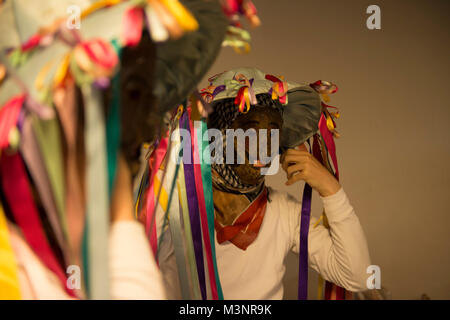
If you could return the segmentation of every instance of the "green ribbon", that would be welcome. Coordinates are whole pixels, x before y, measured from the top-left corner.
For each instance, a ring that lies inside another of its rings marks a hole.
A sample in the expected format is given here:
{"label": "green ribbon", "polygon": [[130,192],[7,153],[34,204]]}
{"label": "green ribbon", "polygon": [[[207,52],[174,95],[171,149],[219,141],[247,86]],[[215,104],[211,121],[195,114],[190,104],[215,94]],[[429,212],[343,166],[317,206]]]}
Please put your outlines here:
{"label": "green ribbon", "polygon": [[229,79],[224,81],[224,84],[227,90],[233,90],[238,91],[241,87],[245,86],[245,85],[234,79],[230,80]]}
{"label": "green ribbon", "polygon": [[202,134],[197,134],[198,138],[199,153],[199,157],[201,165],[201,169],[203,185],[204,196],[207,215],[209,233],[210,239],[214,270],[219,301],[224,299],[218,272],[217,265],[214,234],[215,230],[214,223],[214,209],[213,196],[212,183],[211,164],[209,145],[209,137],[205,141],[204,136],[208,136],[206,123],[203,118],[200,122],[200,128],[196,129]]}
{"label": "green ribbon", "polygon": [[[111,81],[112,99],[110,103],[108,116],[106,120],[106,146],[108,173],[108,197],[110,201],[112,195],[117,168],[117,158],[120,142],[120,74],[118,70],[117,72]],[[83,270],[85,270],[84,277],[85,284],[88,292],[91,290],[89,272],[89,251],[88,247],[89,223],[88,218],[85,223],[85,228],[83,234],[83,244],[82,248],[83,262]],[[121,48],[117,40],[115,39],[111,41],[111,43],[120,58]],[[90,79],[86,78],[85,81],[79,82],[82,84],[90,83]],[[76,64],[72,68],[79,68]],[[80,81],[81,74],[77,77]]]}
{"label": "green ribbon", "polygon": [[[112,100],[109,107],[109,113],[106,122],[107,155],[108,167],[108,184],[109,198],[111,198],[115,179],[117,164],[117,158],[120,142],[120,74],[118,70],[111,82],[112,96]],[[120,60],[121,52],[121,48],[116,38],[110,42],[116,51]]]}
{"label": "green ribbon", "polygon": [[59,218],[65,240],[68,241],[67,221],[65,213],[65,184],[63,162],[63,157],[61,149],[61,129],[59,126],[58,119],[55,118],[48,120],[39,119],[34,113],[31,117],[33,130],[41,152],[45,167],[47,171]]}
{"label": "green ribbon", "polygon": [[85,112],[85,134],[86,158],[87,212],[86,216],[87,258],[88,258],[87,271],[89,282],[89,299],[109,299],[109,253],[108,246],[109,222],[110,218],[108,196],[108,178],[106,170],[107,165],[105,128],[103,108],[101,100],[100,92],[89,84],[85,84],[81,88],[84,100]]}

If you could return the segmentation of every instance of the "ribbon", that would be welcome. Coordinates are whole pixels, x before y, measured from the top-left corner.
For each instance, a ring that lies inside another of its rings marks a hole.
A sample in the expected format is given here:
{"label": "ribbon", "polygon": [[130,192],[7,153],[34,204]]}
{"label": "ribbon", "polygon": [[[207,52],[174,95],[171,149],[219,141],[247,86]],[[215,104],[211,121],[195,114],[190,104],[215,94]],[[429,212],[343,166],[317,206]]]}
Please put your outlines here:
{"label": "ribbon", "polygon": [[151,247],[154,254],[155,260],[158,261],[157,250],[158,250],[157,243],[157,235],[156,224],[151,222],[154,220],[155,197],[154,196],[155,189],[154,188],[154,179],[157,172],[167,151],[167,138],[162,138],[154,152],[153,159],[153,165],[151,166],[152,170],[147,193],[146,218],[145,219],[146,231],[149,238]]}
{"label": "ribbon", "polygon": [[[238,105],[238,108],[241,113],[247,113],[250,109],[250,105],[249,88],[245,86],[240,88],[234,102],[235,102],[235,105]],[[243,107],[246,106],[246,108]]]}
{"label": "ribbon", "polygon": [[[325,167],[339,180],[339,174],[336,153],[336,149],[333,137],[339,138],[339,135],[335,129],[336,125],[332,117],[339,118],[339,112],[332,113],[328,111],[328,108],[335,108],[322,103],[323,111],[319,123],[319,129],[322,139],[320,139],[316,134],[314,137],[314,156],[322,162]],[[337,92],[338,88],[335,84],[327,81],[318,80],[310,85],[315,91],[319,93],[326,102],[330,101],[328,95]],[[323,295],[326,300],[343,300],[347,295],[346,290],[330,282],[325,281],[325,287]],[[319,277],[319,297],[321,296],[324,280]],[[329,228],[325,212],[322,213],[324,227]],[[328,154],[329,153],[331,157],[335,171],[334,173],[329,161]]]}
{"label": "ribbon", "polygon": [[260,21],[258,15],[257,17],[257,12],[256,8],[253,3],[249,0],[227,0],[225,1],[221,1],[223,11],[224,11],[225,15],[229,18],[231,22],[235,24],[239,24],[239,22],[236,18],[239,14],[244,15],[249,21],[254,28],[260,25]]}
{"label": "ribbon", "polygon": [[164,6],[160,0],[147,0],[149,4],[155,12],[159,19],[161,23],[168,32],[171,38],[174,39],[180,38],[183,35],[184,31],[180,24],[174,16],[165,5]]}
{"label": "ribbon", "polygon": [[65,239],[69,239],[67,227],[67,220],[65,208],[65,187],[64,178],[63,157],[61,149],[61,130],[57,119],[45,120],[38,119],[35,115],[31,115],[33,131],[39,147],[50,182],[52,192],[56,205],[60,223]]}
{"label": "ribbon", "polygon": [[[344,300],[348,292],[344,289],[339,287],[334,284],[324,280],[324,279],[319,276],[318,299],[324,298],[327,300],[333,299],[340,300]],[[334,175],[334,173],[328,160],[327,152],[324,140],[320,138],[318,134],[314,135],[313,153],[316,158]],[[326,228],[330,228],[329,227],[325,211],[323,211],[321,216],[319,220],[314,227],[318,224],[320,220],[323,220],[323,224]]]}
{"label": "ribbon", "polygon": [[216,254],[214,236],[214,213],[213,192],[212,183],[211,164],[209,145],[209,138],[205,139],[207,135],[207,126],[205,121],[203,118],[200,123],[200,128],[196,129],[200,131],[198,137],[199,155],[201,167],[205,205],[206,207],[208,224],[211,247],[212,258],[218,294],[218,299],[223,301],[223,293],[218,272]]}
{"label": "ribbon", "polygon": [[338,91],[338,87],[334,84],[330,82],[322,80],[318,80],[315,82],[310,84],[311,87],[317,92],[321,94],[332,94]]}
{"label": "ribbon", "polygon": [[182,29],[186,31],[194,31],[198,29],[199,25],[197,21],[193,15],[177,0],[159,0],[168,10],[173,16]]}
{"label": "ribbon", "polygon": [[[200,163],[199,154],[198,139],[197,128],[194,128],[191,121],[189,121],[191,132],[191,137],[194,165],[195,185],[197,193],[199,208],[201,225],[203,238],[206,254],[206,259],[208,268],[212,299],[217,301],[218,296],[216,280],[216,276],[214,270],[214,264],[212,254],[212,250],[211,239],[208,224],[208,217],[207,217],[205,200],[202,177],[202,172]],[[190,112],[190,109],[187,111]],[[214,225],[211,226],[214,228]]]}
{"label": "ribbon", "polygon": [[162,42],[168,40],[169,36],[169,32],[167,30],[164,26],[154,8],[150,5],[148,5],[145,9],[147,25],[150,32],[151,37],[154,42]]}
{"label": "ribbon", "polygon": [[101,39],[94,39],[89,41],[83,42],[79,44],[84,50],[92,62],[106,69],[111,69],[115,67],[118,63],[118,58],[116,53],[113,49],[109,43]]}
{"label": "ribbon", "polygon": [[39,34],[34,34],[24,43],[21,46],[21,51],[24,52],[29,51],[37,47],[39,44],[41,40],[42,36]]}
{"label": "ribbon", "polygon": [[124,46],[136,46],[140,42],[142,34],[143,23],[144,17],[143,8],[135,6],[137,7],[132,7],[126,10],[124,13],[122,24],[122,38]]}
{"label": "ribbon", "polygon": [[80,18],[83,19],[89,15],[93,13],[98,10],[102,9],[105,7],[107,7],[115,5],[119,3],[124,0],[100,0],[93,3],[88,7],[81,12]]}
{"label": "ribbon", "polygon": [[44,81],[47,75],[54,63],[54,60],[50,60],[42,67],[35,79],[34,84],[35,88],[39,91],[43,90],[44,88]]}
{"label": "ribbon", "polygon": [[[177,187],[180,203],[180,208],[183,219],[184,227],[184,231],[186,247],[188,261],[193,294],[193,298],[196,300],[201,300],[201,295],[199,285],[199,281],[197,267],[195,257],[194,246],[190,221],[189,215],[189,211],[187,199],[186,185],[185,184],[184,166],[180,164],[178,175]],[[182,156],[180,153],[180,157]]]}
{"label": "ribbon", "polygon": [[66,262],[70,262],[70,252],[67,247],[67,243],[64,234],[58,215],[58,212],[49,177],[43,161],[41,153],[32,128],[32,121],[30,117],[26,117],[22,125],[20,149],[25,163],[35,185],[49,222],[51,226],[57,242],[64,255]]}
{"label": "ribbon", "polygon": [[[192,234],[199,282],[202,299],[206,300],[207,297],[206,292],[205,276],[203,252],[202,241],[202,233],[200,224],[199,207],[197,195],[192,152],[190,152],[190,159],[188,159],[189,163],[183,162],[185,177],[185,184],[187,195],[187,199],[189,211]],[[188,113],[185,110],[180,119],[180,127],[186,129],[189,133],[191,137],[193,136],[190,129]],[[188,141],[183,140],[183,150],[187,150],[192,146],[186,142]]]}
{"label": "ribbon", "polygon": [[257,104],[257,99],[254,91],[252,87],[253,79],[248,80],[243,74],[236,74],[232,80],[225,80],[225,86],[227,90],[238,90],[234,103],[238,106],[239,111],[242,113],[247,113],[250,109],[250,104],[254,105]]}
{"label": "ribbon", "polygon": [[[64,86],[60,86],[55,89],[53,98],[54,104],[58,112],[63,134],[66,144],[64,164],[65,191],[64,195],[65,201],[65,213],[67,220],[68,233],[70,246],[71,259],[66,262],[82,267],[82,255],[83,233],[85,225],[85,205],[84,196],[82,188],[82,181],[84,178],[79,171],[77,156],[81,150],[77,146],[78,116],[78,107],[75,96],[75,85],[72,78],[66,78]],[[79,294],[84,296],[84,292],[80,291]],[[81,273],[84,276],[86,272]]]}
{"label": "ribbon", "polygon": [[[140,221],[140,214],[143,207],[143,205],[145,201],[141,200],[145,197],[145,189],[146,191],[148,187],[149,177],[149,166],[147,165],[144,170],[140,183],[137,189],[134,193],[135,203],[135,218]],[[144,218],[143,224],[145,225],[145,220]]]}
{"label": "ribbon", "polygon": [[57,69],[53,78],[53,86],[56,87],[60,86],[63,82],[67,75],[69,67],[71,57],[71,53],[67,53],[63,58],[60,63]]}
{"label": "ribbon", "polygon": [[204,88],[200,91],[201,97],[208,103],[212,102],[216,95],[225,90],[227,86],[223,85],[215,86],[211,84],[208,87]]}
{"label": "ribbon", "polygon": [[[185,250],[183,243],[178,194],[174,192],[176,185],[180,165],[178,158],[176,162],[169,160],[165,169],[168,177],[173,179],[172,180],[168,179],[163,184],[166,188],[163,187],[162,191],[166,190],[170,187],[169,197],[167,199],[167,192],[165,192],[164,197],[160,197],[160,203],[162,208],[165,212],[165,222],[167,217],[169,217],[170,229],[174,246],[175,255],[177,267],[179,274],[179,278],[182,297],[185,300],[189,299],[190,295],[189,290],[189,285],[184,254]],[[179,131],[173,131],[174,133],[171,138],[176,137],[172,140],[171,151],[175,153],[175,157],[179,158],[180,138]],[[156,175],[155,178],[155,185],[157,189],[160,183]],[[160,242],[161,243],[164,233],[161,233]],[[171,182],[169,187],[169,181]]]}
{"label": "ribbon", "polygon": [[312,189],[309,184],[305,183],[303,194],[302,202],[301,217],[300,234],[299,263],[299,275],[298,298],[300,300],[307,300],[308,276],[308,236],[309,226],[311,207]]}
{"label": "ribbon", "polygon": [[85,117],[86,174],[87,190],[86,194],[87,198],[86,204],[87,244],[88,272],[89,284],[89,298],[94,299],[108,299],[109,295],[109,263],[108,238],[110,216],[108,198],[108,179],[106,169],[107,165],[106,152],[106,144],[104,119],[100,93],[99,91],[89,85],[85,85],[80,88],[84,97]]}
{"label": "ribbon", "polygon": [[249,32],[245,30],[240,27],[229,25],[227,28],[227,32],[223,41],[222,44],[223,47],[229,46],[233,47],[234,51],[238,54],[244,54],[250,52],[251,48],[249,42],[251,37]]}
{"label": "ribbon", "polygon": [[22,231],[27,242],[48,269],[55,273],[61,284],[69,295],[74,296],[73,291],[66,286],[66,276],[62,268],[52,250],[48,242],[40,220],[38,211],[33,200],[32,193],[23,161],[19,153],[9,155],[5,153],[1,156],[0,166],[2,189],[9,207],[11,209],[14,219]]}
{"label": "ribbon", "polygon": [[2,64],[0,62],[0,85],[1,85],[3,81],[6,77],[7,76],[6,67]]}
{"label": "ribbon", "polygon": [[[112,195],[116,172],[117,162],[117,155],[119,150],[120,138],[120,71],[115,74],[112,80],[111,85],[112,97],[109,108],[109,112],[106,121],[107,163],[108,161],[108,184],[109,198]],[[116,51],[119,58],[121,54],[121,48],[117,40],[113,40],[112,45]]]}
{"label": "ribbon", "polygon": [[3,106],[0,110],[0,149],[6,148],[9,144],[9,139],[11,130],[15,127],[19,116],[20,111],[25,100],[25,95],[21,94],[23,95],[18,95],[13,97],[9,100]]}
{"label": "ribbon", "polygon": [[17,264],[11,244],[7,222],[1,202],[0,203],[0,300],[17,300],[21,299],[20,286],[18,276]]}
{"label": "ribbon", "polygon": [[279,99],[280,103],[284,105],[288,104],[288,97],[287,93],[288,89],[288,85],[286,81],[282,81],[283,77],[278,78],[272,75],[266,74],[264,78],[273,82],[274,82],[273,87],[269,90],[269,94],[273,95],[272,96],[272,100],[274,100]]}
{"label": "ribbon", "polygon": [[336,149],[334,140],[332,134],[328,128],[326,119],[324,113],[322,113],[322,114],[319,121],[319,130],[324,141],[327,149],[330,154],[335,170],[335,175],[338,180],[339,180],[339,173],[336,154]]}
{"label": "ribbon", "polygon": [[[210,286],[211,286],[211,292],[213,300],[218,300],[216,277],[214,270],[214,264],[212,254],[212,244],[210,234],[210,226],[208,226],[208,219],[206,211],[206,207],[202,177],[202,170],[199,155],[199,146],[198,128],[193,128],[191,120],[189,122],[192,138],[192,147],[194,162],[195,187],[196,187],[199,210],[201,218],[200,220],[202,229],[203,238],[203,242],[205,246],[206,256],[206,261],[208,266]],[[213,229],[212,230],[214,233],[214,224],[212,224]],[[213,232],[212,240],[214,240],[214,234]]]}

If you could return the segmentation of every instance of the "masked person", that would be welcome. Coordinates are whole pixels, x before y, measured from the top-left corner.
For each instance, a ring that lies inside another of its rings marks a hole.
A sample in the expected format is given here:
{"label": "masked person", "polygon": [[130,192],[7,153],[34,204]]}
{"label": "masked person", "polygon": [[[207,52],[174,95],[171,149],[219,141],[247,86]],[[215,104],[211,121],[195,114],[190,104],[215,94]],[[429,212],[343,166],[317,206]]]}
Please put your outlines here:
{"label": "masked person", "polygon": [[[159,272],[150,250],[143,226],[135,220],[132,195],[132,178],[138,173],[140,144],[153,138],[159,128],[164,112],[176,106],[201,78],[219,51],[228,23],[217,1],[191,1],[185,6],[179,2],[148,1],[42,1],[6,0],[0,6],[0,53],[2,72],[0,80],[0,253],[0,299],[72,299],[80,298],[103,299],[162,299],[166,297]],[[65,17],[69,8],[75,16]]]}
{"label": "masked person", "polygon": [[[261,148],[278,150],[276,144],[280,143],[282,169],[286,172],[288,186],[303,180],[320,194],[330,229],[317,224],[317,220],[311,216],[307,250],[309,265],[325,279],[350,291],[366,291],[367,268],[371,263],[364,233],[353,208],[343,188],[327,168],[308,152],[305,143],[319,131],[319,120],[323,111],[319,94],[310,86],[291,83],[253,68],[239,68],[210,77],[210,86],[202,91],[203,97],[211,104],[212,112],[208,118],[208,128],[218,130],[223,134],[221,143],[215,142],[212,154],[211,167],[214,214],[214,240],[218,271],[224,299],[280,299],[284,296],[282,280],[285,272],[285,256],[291,251],[299,254],[302,204],[293,197],[266,186],[264,174],[277,172],[277,157],[272,157],[272,163],[262,158]],[[238,140],[228,134],[241,129],[242,134],[254,129],[256,140],[246,139],[245,144],[240,146]],[[280,130],[279,139],[271,139],[270,130]],[[176,289],[177,278],[168,281],[167,288]],[[161,269],[164,274],[164,261],[160,260]],[[231,143],[235,151],[227,151]],[[223,149],[223,158],[216,156]],[[173,269],[168,268],[168,273],[173,273]]]}

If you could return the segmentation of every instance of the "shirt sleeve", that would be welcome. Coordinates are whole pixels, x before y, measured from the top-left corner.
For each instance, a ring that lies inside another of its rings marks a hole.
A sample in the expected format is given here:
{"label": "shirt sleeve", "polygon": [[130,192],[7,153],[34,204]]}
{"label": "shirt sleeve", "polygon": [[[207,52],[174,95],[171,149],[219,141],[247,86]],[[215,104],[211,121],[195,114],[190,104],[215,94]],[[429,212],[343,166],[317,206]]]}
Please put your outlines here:
{"label": "shirt sleeve", "polygon": [[[316,271],[326,280],[334,283],[350,291],[356,292],[367,290],[366,282],[369,275],[365,272],[370,264],[370,258],[366,239],[362,228],[358,218],[342,187],[336,194],[326,197],[321,197],[326,215],[329,223],[330,229],[325,228],[322,224],[315,226],[317,219],[311,216],[308,241],[308,251],[309,265]],[[289,220],[294,223],[291,227],[292,250],[297,253],[299,252],[299,241],[300,223],[301,203],[297,202],[290,206],[291,212],[290,216],[295,218]]]}
{"label": "shirt sleeve", "polygon": [[109,241],[109,247],[111,298],[114,299],[165,299],[165,295],[160,272],[157,266],[146,237],[143,225],[136,221],[119,221],[112,224]]}

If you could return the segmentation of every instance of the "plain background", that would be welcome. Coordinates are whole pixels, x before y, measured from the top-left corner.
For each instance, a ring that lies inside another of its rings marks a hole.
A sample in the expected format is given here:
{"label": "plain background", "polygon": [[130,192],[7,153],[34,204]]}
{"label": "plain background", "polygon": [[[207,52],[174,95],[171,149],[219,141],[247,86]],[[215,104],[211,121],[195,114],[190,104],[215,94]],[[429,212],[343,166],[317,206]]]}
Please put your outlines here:
{"label": "plain background", "polygon": [[[252,51],[246,55],[238,55],[230,48],[224,48],[208,75],[243,66],[253,66],[295,82],[312,82],[319,79],[331,81],[338,85],[339,91],[331,97],[330,105],[339,107],[342,114],[336,126],[342,137],[336,142],[342,184],[354,207],[367,236],[372,263],[381,267],[381,285],[389,290],[393,299],[419,299],[424,292],[432,299],[450,299],[450,241],[449,237],[450,217],[450,179],[449,86],[450,0],[404,0],[376,1],[354,0],[277,1],[255,0],[262,23],[259,28],[252,30]],[[287,258],[288,269],[285,278],[285,299],[296,299],[298,258],[293,255]],[[366,26],[366,9],[371,3],[381,7],[381,30],[368,30]],[[268,179],[268,184],[300,197],[303,187],[301,183],[288,188],[284,186],[285,174],[281,173]],[[313,204],[313,214],[319,216],[322,206],[316,192]],[[316,298],[316,277],[310,276],[310,298]]]}

